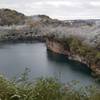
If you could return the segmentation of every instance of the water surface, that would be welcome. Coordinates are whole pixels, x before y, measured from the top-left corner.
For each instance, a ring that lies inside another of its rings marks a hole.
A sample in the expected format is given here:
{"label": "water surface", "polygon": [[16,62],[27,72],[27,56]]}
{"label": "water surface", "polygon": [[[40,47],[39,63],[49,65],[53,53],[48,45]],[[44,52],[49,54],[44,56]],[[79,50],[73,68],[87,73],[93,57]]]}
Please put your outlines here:
{"label": "water surface", "polygon": [[30,75],[29,73],[30,78],[37,78],[42,76],[46,77],[48,76],[53,77],[57,77],[62,82],[68,82],[73,80],[77,80],[80,81],[81,84],[89,85],[94,83],[94,80],[91,76],[90,70],[84,65],[81,64],[73,61],[67,60],[67,58],[63,56],[56,54],[53,53],[49,51],[48,52],[44,43],[17,43],[15,44],[0,44],[0,73],[1,73],[7,76],[5,77],[11,78],[18,74],[18,73],[23,72],[25,68],[29,68],[31,70]]}

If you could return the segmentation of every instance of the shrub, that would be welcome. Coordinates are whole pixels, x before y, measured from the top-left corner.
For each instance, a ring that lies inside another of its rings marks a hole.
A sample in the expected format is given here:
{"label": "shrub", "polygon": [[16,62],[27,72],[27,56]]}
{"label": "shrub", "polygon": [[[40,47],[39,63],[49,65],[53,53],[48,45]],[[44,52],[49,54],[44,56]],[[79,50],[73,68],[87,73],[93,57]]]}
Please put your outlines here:
{"label": "shrub", "polygon": [[11,82],[4,78],[2,77],[4,76],[0,76],[0,96],[1,100],[5,100],[11,98],[9,97],[17,93],[16,87],[15,84],[11,83]]}
{"label": "shrub", "polygon": [[47,79],[42,78],[38,80],[35,85],[33,93],[34,100],[61,100],[61,93],[60,88],[61,90],[61,84],[59,83],[55,80],[51,78]]}
{"label": "shrub", "polygon": [[[69,84],[65,85],[60,83],[60,82],[53,78],[41,78],[35,81],[35,83],[25,82],[25,80],[23,84],[22,82],[20,83],[13,83],[10,81],[9,81],[2,76],[0,76],[0,100],[100,100],[100,88],[95,86],[89,86],[85,87],[75,88],[75,85],[78,83],[74,81]],[[72,84],[73,83],[75,84]]]}

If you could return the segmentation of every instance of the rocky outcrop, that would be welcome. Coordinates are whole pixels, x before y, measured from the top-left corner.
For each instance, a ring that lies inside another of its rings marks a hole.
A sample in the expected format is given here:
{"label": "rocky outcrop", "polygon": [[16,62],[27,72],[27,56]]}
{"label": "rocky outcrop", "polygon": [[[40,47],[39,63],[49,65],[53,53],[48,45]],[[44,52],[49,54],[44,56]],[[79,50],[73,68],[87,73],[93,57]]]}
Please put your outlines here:
{"label": "rocky outcrop", "polygon": [[46,41],[47,49],[53,51],[55,53],[62,54],[66,56],[71,60],[71,59],[74,60],[81,62],[88,65],[89,68],[89,66],[85,60],[83,59],[85,58],[78,56],[80,55],[74,54],[73,54],[69,51],[67,50],[69,49],[65,49],[63,45],[61,43],[54,40],[53,42],[51,39],[51,41],[47,39]]}
{"label": "rocky outcrop", "polygon": [[63,45],[56,41],[51,41],[47,39],[46,41],[47,49],[48,49],[56,53],[67,55],[69,55],[69,52],[68,51],[64,49]]}
{"label": "rocky outcrop", "polygon": [[68,57],[68,59],[80,62],[81,63],[86,64],[88,68],[89,67],[91,69],[92,73],[92,75],[96,77],[100,77],[100,66],[96,65],[97,64],[92,64],[92,62],[90,62],[86,59],[78,54],[72,53],[74,52],[69,51],[69,49],[64,47],[64,45],[60,42],[52,39],[50,40],[51,39],[46,39],[46,41],[47,49],[55,53],[62,54]]}

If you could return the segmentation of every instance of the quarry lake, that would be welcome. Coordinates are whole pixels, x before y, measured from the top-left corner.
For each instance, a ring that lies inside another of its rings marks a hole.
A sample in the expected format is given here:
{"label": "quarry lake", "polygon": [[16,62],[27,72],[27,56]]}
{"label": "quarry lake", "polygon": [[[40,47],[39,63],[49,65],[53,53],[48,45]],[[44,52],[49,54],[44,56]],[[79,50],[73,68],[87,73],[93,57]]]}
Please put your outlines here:
{"label": "quarry lake", "polygon": [[69,82],[73,80],[77,80],[80,81],[81,84],[89,85],[94,83],[94,79],[92,78],[90,70],[84,65],[81,64],[73,61],[68,60],[67,58],[61,55],[55,54],[49,51],[47,51],[46,46],[44,43],[16,43],[12,44],[0,44],[0,73],[4,75],[8,78],[11,78],[24,71],[26,67],[27,68],[28,68],[32,71],[29,73],[29,77],[33,79],[43,76],[44,77],[54,77],[58,78],[61,82]]}

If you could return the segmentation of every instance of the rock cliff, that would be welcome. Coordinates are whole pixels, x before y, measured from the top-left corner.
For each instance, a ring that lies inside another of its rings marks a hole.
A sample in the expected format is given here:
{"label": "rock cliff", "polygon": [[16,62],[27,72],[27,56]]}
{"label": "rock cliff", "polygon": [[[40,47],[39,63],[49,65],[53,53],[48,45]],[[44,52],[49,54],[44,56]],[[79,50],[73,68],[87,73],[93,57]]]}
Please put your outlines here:
{"label": "rock cliff", "polygon": [[[49,39],[51,38],[47,38],[46,41],[47,49],[55,53],[61,54],[67,56],[68,58],[68,59],[80,62],[81,63],[86,64],[88,68],[89,66],[90,70],[91,68],[92,74],[93,75],[99,78],[100,76],[100,64],[98,64],[97,61],[100,62],[100,59],[98,59],[98,61],[95,57],[95,54],[94,57],[94,61],[96,59],[96,61],[96,62],[91,62],[92,60],[89,60],[92,59],[92,56],[90,59],[88,57],[84,56],[81,54],[79,53],[81,52],[75,52],[73,48],[73,50],[70,49],[72,48],[68,46],[70,45],[68,45],[64,43],[66,41],[60,40],[60,41],[53,38]],[[85,55],[89,56],[91,56],[86,53]],[[64,46],[66,45],[66,47]],[[97,52],[99,52],[98,50]],[[90,53],[92,53],[91,51]]]}

